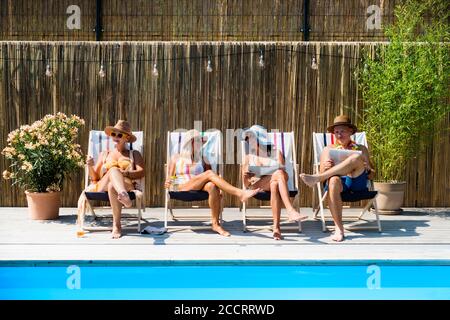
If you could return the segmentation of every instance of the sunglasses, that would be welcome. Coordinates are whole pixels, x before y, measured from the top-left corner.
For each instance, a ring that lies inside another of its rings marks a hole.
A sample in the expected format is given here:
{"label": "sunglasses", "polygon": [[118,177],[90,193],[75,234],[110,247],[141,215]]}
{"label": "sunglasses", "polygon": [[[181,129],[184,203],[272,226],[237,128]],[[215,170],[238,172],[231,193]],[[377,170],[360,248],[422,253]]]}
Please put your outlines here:
{"label": "sunglasses", "polygon": [[111,132],[111,136],[114,137],[118,137],[119,139],[125,136],[127,136],[126,134]]}

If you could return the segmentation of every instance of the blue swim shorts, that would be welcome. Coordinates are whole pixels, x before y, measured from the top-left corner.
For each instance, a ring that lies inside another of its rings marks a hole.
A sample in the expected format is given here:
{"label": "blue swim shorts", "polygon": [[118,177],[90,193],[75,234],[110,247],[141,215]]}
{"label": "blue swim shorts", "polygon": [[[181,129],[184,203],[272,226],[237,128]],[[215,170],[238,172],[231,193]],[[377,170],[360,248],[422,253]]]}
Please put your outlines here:
{"label": "blue swim shorts", "polygon": [[[351,191],[354,192],[367,191],[368,172],[364,171],[362,174],[356,177],[342,176],[341,177],[340,176],[343,187],[343,192]],[[328,183],[326,183],[325,186],[324,190],[327,191],[328,189]]]}

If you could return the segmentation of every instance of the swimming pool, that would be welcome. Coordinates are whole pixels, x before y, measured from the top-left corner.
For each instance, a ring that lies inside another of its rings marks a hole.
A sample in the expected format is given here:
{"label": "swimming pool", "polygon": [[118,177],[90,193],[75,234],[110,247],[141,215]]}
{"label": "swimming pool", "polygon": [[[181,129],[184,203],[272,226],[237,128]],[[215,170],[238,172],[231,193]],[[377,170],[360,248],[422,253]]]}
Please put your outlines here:
{"label": "swimming pool", "polygon": [[0,300],[17,299],[156,299],[160,300],[197,299],[322,299],[450,299],[450,260],[427,261],[280,261],[228,261],[101,261],[8,261],[0,262]]}

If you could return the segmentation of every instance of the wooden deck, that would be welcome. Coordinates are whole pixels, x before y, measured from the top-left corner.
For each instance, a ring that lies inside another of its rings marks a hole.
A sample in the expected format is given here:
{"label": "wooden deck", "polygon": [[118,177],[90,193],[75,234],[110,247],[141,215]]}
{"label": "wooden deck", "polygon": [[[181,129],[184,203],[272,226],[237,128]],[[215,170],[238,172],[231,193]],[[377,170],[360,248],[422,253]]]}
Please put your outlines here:
{"label": "wooden deck", "polygon": [[[87,233],[84,238],[76,238],[75,208],[62,208],[60,220],[43,222],[28,220],[27,208],[0,208],[0,261],[37,260],[51,261],[56,260],[108,260],[171,261],[194,260],[239,260],[243,261],[258,260],[303,260],[312,262],[333,261],[420,260],[424,261],[439,260],[450,260],[450,208],[423,209],[411,208],[396,216],[381,216],[383,232],[370,231],[348,232],[346,241],[337,245],[330,240],[330,233],[323,233],[319,221],[311,219],[303,223],[303,233],[297,233],[293,229],[283,232],[285,239],[281,241],[272,240],[270,229],[242,233],[241,214],[237,208],[227,208],[224,212],[225,226],[233,235],[227,239],[207,230],[197,230],[171,231],[163,235],[141,235],[134,231],[127,231],[121,239],[111,240],[109,231]],[[144,217],[149,225],[162,227],[163,208],[147,208]],[[194,210],[185,209],[176,211],[185,215],[191,214]],[[311,209],[306,208],[301,211],[312,216]],[[196,209],[196,212],[208,213],[207,209]],[[251,209],[257,211],[269,213],[268,209]]]}

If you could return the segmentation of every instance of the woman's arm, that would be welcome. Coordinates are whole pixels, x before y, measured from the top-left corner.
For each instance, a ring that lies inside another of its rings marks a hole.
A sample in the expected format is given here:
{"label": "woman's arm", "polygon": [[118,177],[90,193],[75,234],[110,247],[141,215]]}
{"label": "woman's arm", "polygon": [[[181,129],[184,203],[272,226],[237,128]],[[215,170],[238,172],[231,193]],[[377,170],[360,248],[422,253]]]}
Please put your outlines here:
{"label": "woman's arm", "polygon": [[251,184],[250,180],[254,175],[253,173],[249,172],[249,158],[248,160],[249,155],[246,155],[244,158],[242,166],[241,165],[242,170],[241,174],[243,183],[246,188],[248,188]]}
{"label": "woman's arm", "polygon": [[171,184],[171,177],[175,175],[175,166],[177,159],[177,155],[174,155],[169,161],[168,165],[167,163],[168,169],[168,174],[165,179],[164,186],[165,188],[169,188]]}
{"label": "woman's arm", "polygon": [[278,158],[278,163],[283,166],[285,165],[285,158],[281,151],[278,150],[277,154]]}
{"label": "woman's arm", "polygon": [[123,174],[124,176],[129,178],[133,180],[139,179],[145,176],[144,161],[142,156],[139,151],[135,150],[133,150],[133,156],[135,165],[135,169],[124,171]]}
{"label": "woman's arm", "polygon": [[100,180],[100,171],[101,167],[103,164],[103,160],[105,156],[105,151],[101,152],[95,165],[89,165],[90,159],[88,158],[87,162],[89,170],[89,176],[92,182],[93,180],[94,182]]}

